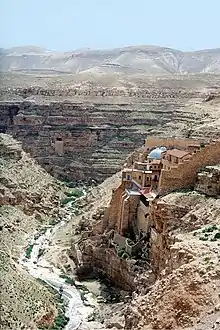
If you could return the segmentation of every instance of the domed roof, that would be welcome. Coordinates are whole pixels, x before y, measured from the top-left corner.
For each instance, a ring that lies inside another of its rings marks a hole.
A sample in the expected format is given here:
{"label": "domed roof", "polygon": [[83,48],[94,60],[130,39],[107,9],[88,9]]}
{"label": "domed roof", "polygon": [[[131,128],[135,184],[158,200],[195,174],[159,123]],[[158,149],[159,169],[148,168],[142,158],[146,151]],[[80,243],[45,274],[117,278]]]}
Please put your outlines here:
{"label": "domed roof", "polygon": [[160,159],[161,157],[161,153],[167,150],[166,147],[158,147],[154,149],[149,153],[148,158],[153,159]]}

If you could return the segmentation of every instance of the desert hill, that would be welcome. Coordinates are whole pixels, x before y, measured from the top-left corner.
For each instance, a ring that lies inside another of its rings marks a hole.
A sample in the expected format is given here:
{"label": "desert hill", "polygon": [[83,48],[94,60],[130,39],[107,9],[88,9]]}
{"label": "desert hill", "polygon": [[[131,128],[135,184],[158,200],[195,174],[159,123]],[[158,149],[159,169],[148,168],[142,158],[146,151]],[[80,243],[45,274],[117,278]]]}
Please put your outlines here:
{"label": "desert hill", "polygon": [[70,52],[61,52],[53,51],[34,46],[15,47],[8,49],[0,48],[0,71],[41,71],[65,73],[79,73],[84,72],[91,73],[123,73],[132,74],[136,73],[159,74],[188,73],[216,73],[220,72],[220,48],[214,49],[202,50],[191,52],[184,52],[174,49],[156,46],[142,45],[144,46],[134,46],[105,50],[93,50],[87,49],[77,50]]}

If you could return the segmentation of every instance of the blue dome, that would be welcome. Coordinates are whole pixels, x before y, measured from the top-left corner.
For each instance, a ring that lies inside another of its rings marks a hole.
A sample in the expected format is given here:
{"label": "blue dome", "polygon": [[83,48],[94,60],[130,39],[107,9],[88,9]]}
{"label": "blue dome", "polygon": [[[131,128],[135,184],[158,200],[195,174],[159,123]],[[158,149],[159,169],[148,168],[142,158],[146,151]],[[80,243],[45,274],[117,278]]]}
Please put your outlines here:
{"label": "blue dome", "polygon": [[154,149],[149,153],[148,158],[153,159],[161,159],[161,153],[165,151],[166,151],[166,147],[160,147],[159,149],[159,147]]}

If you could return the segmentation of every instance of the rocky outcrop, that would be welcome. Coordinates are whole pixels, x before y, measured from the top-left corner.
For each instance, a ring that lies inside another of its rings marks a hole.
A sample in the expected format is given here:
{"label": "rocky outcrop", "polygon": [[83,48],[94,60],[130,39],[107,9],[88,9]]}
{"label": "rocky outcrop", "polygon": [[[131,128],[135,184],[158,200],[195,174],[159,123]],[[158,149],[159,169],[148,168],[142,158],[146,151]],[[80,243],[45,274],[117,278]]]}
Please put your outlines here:
{"label": "rocky outcrop", "polygon": [[[151,264],[158,278],[148,291],[143,290],[131,303],[125,315],[126,322],[125,329],[131,330],[176,329],[188,328],[193,329],[208,329],[215,328],[219,315],[219,295],[218,295],[220,284],[219,279],[218,244],[218,238],[220,234],[219,199],[208,198],[195,192],[189,192],[187,193],[176,193],[170,194],[155,202],[151,207],[151,235],[150,244]],[[146,283],[149,280],[145,273],[143,275]],[[208,317],[211,313],[212,317]]]}
{"label": "rocky outcrop", "polygon": [[104,242],[100,244],[103,239],[99,240],[98,245],[94,242],[95,238],[93,237],[91,242],[88,238],[85,243],[80,244],[80,247],[83,252],[83,263],[84,264],[80,265],[78,273],[81,274],[87,269],[93,272],[102,272],[111,280],[113,284],[125,290],[132,291],[135,289],[134,276],[135,278],[135,271],[134,262],[121,259],[116,253],[115,249],[109,248],[107,246]]}
{"label": "rocky outcrop", "polygon": [[199,192],[209,196],[219,196],[220,194],[220,165],[216,166],[209,166],[205,167],[205,169],[199,173],[198,174],[198,178],[195,189]]}

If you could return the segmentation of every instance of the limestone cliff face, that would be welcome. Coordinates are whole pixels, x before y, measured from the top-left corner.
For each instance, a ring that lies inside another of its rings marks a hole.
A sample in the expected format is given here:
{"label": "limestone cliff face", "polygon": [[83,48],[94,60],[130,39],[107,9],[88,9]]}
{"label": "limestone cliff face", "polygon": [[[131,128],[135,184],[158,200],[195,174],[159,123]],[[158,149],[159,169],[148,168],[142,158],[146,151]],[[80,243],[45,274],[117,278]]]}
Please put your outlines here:
{"label": "limestone cliff face", "polygon": [[93,243],[88,239],[84,244],[80,246],[83,250],[83,266],[81,269],[83,270],[83,267],[87,267],[94,270],[103,271],[112,282],[123,289],[132,291],[135,290],[135,285],[134,281],[135,273],[135,268],[131,260],[130,262],[126,260],[121,259],[117,254],[114,249],[108,248],[104,246],[95,247]]}
{"label": "limestone cliff face", "polygon": [[[154,130],[153,134],[168,131],[177,132],[183,129],[188,122],[200,119],[182,111],[182,107],[189,94],[178,90],[145,90],[141,89],[135,90],[109,90],[101,89],[94,92],[87,90],[46,90],[38,88],[7,90],[7,98],[14,99],[15,95],[24,97],[41,96],[40,101],[13,101],[0,103],[0,130],[11,134],[23,143],[24,149],[32,155],[42,166],[56,177],[74,180],[82,179],[83,180],[94,179],[99,182],[115,173],[120,169],[128,155],[136,148],[142,145],[147,134]],[[68,103],[62,99],[68,96]]]}

